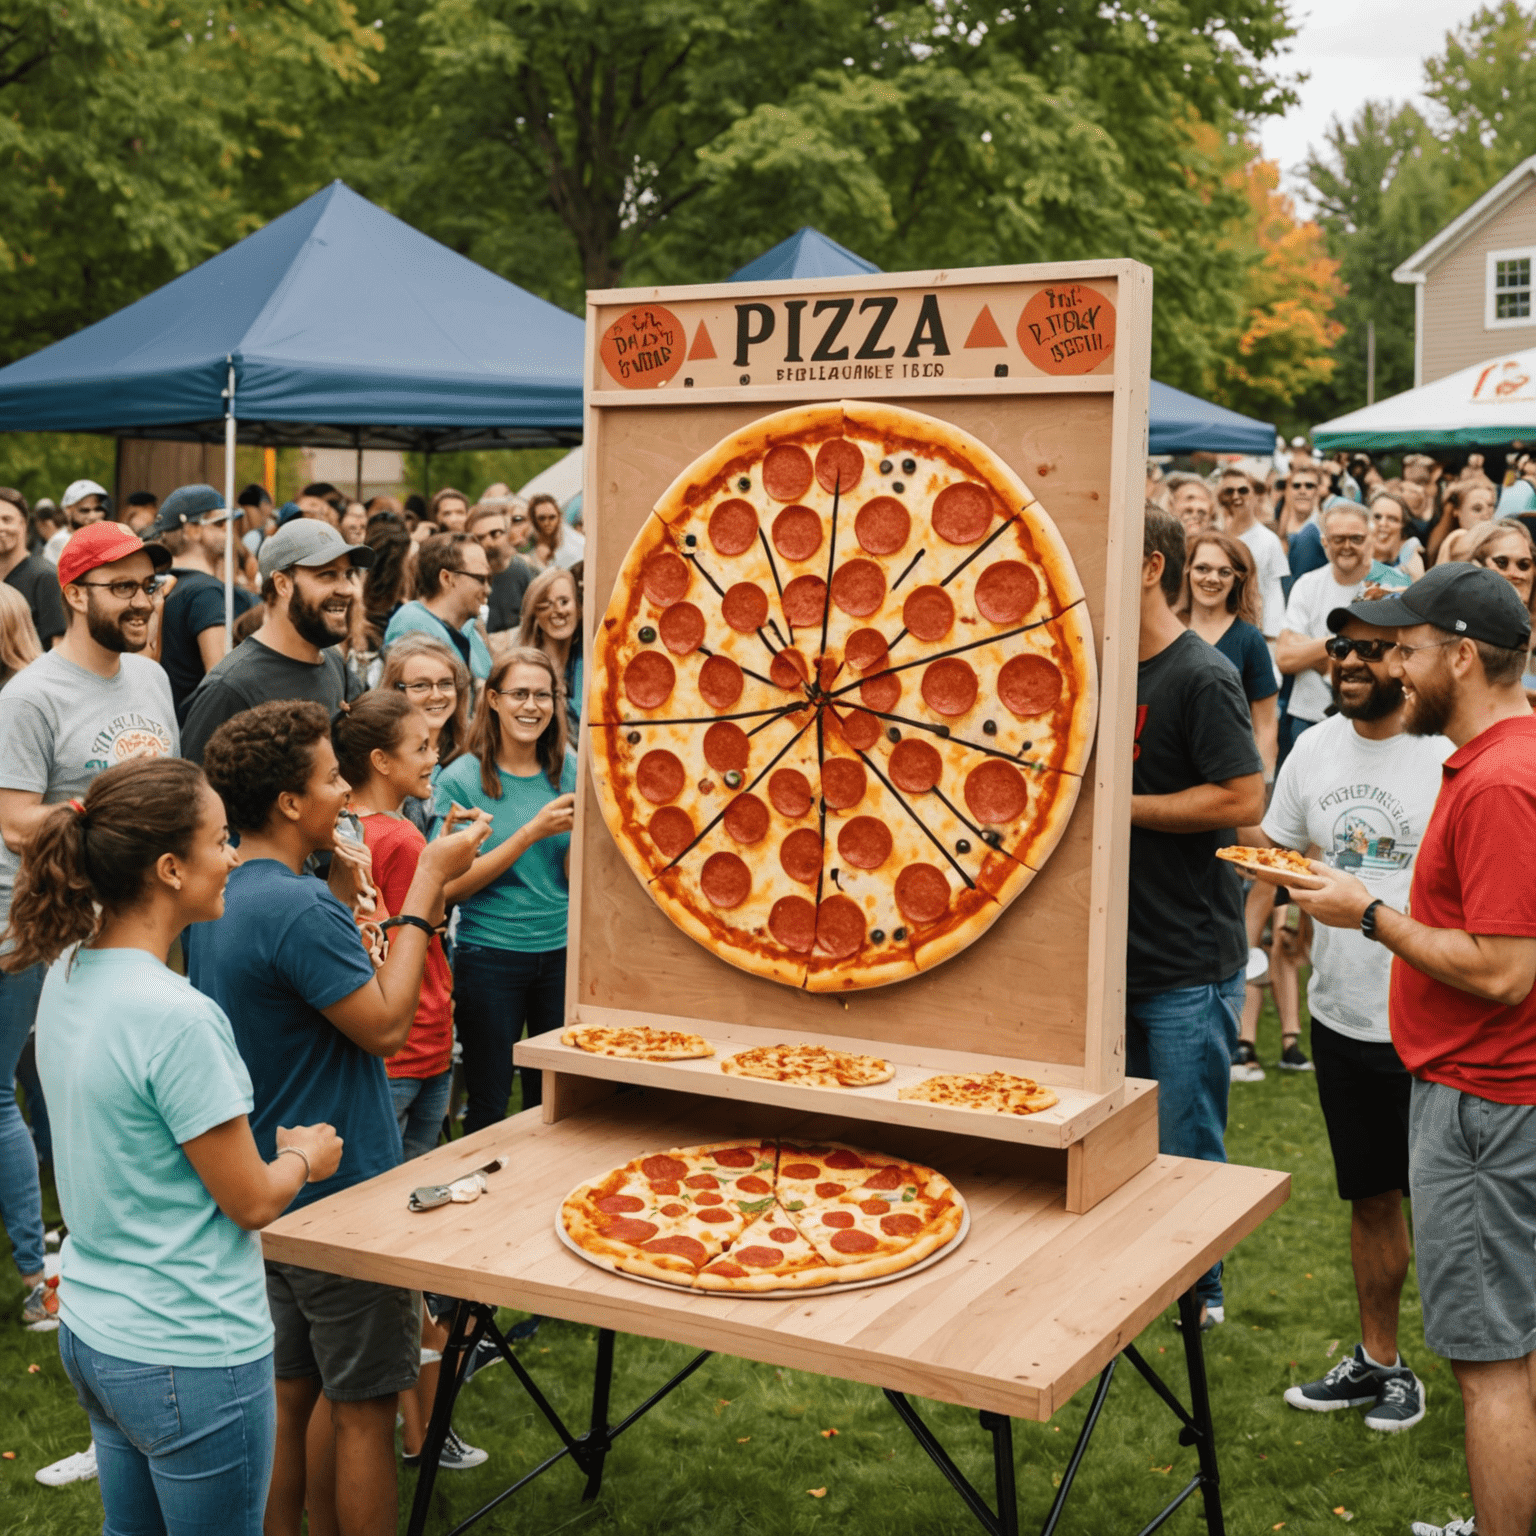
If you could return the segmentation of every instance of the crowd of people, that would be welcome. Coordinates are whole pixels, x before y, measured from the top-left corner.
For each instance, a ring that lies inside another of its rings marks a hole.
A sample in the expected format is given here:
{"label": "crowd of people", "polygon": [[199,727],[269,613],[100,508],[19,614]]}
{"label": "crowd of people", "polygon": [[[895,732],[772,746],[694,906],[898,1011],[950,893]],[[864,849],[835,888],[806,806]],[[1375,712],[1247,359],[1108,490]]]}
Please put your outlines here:
{"label": "crowd of people", "polygon": [[[1341,1200],[1347,1201],[1361,1339],[1334,1367],[1283,1394],[1298,1411],[1362,1410],[1367,1429],[1401,1433],[1425,1418],[1426,1387],[1399,1350],[1400,1293],[1415,1261],[1428,1348],[1449,1359],[1464,1402],[1473,1518],[1411,1525],[1417,1536],[1528,1536],[1536,1504],[1536,887],[1522,877],[1518,851],[1536,831],[1536,680],[1530,659],[1536,596],[1536,455],[1514,454],[1501,466],[1474,452],[1448,463],[1409,454],[1393,478],[1364,455],[1328,461],[1300,449],[1267,465],[1236,463],[1209,477],[1148,465],[1133,784],[1127,1019],[1127,1070],[1158,1079],[1162,1151],[1222,1161],[1231,1085],[1262,1080],[1255,1031],[1267,987],[1281,1023],[1280,1070],[1314,1073]],[[1231,843],[1304,855],[1287,873],[1244,881],[1216,850]],[[1227,1321],[1220,1264],[1199,1280],[1202,1328]],[[1311,1057],[1302,1049],[1299,975],[1307,963]]]}

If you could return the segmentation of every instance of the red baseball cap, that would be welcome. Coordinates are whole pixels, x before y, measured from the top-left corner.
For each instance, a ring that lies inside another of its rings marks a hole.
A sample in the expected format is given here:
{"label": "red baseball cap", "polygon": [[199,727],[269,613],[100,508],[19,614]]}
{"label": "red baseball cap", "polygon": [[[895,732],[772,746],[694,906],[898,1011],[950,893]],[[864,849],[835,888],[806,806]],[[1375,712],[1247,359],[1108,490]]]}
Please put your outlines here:
{"label": "red baseball cap", "polygon": [[76,581],[84,574],[101,566],[115,562],[142,551],[149,556],[157,572],[168,570],[172,563],[171,553],[161,543],[146,544],[123,524],[102,520],[79,529],[68,540],[59,558],[58,577],[61,587]]}

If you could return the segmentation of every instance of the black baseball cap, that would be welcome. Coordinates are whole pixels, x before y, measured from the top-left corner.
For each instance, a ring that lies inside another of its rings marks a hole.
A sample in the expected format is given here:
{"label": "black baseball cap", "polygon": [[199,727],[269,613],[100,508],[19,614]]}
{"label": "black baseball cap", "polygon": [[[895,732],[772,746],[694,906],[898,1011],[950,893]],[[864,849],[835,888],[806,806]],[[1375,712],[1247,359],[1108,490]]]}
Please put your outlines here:
{"label": "black baseball cap", "polygon": [[1406,589],[1376,599],[1360,600],[1330,612],[1327,619],[1329,629],[1336,634],[1351,617],[1376,626],[1399,629],[1427,623],[1457,637],[1465,637],[1509,650],[1525,649],[1531,641],[1530,615],[1510,582],[1494,570],[1467,562],[1453,562],[1436,566]]}
{"label": "black baseball cap", "polygon": [[180,487],[169,494],[161,505],[158,515],[145,531],[145,540],[152,540],[167,532],[178,530],[190,523],[202,523],[213,513],[226,511],[224,495],[208,484],[193,484]]}

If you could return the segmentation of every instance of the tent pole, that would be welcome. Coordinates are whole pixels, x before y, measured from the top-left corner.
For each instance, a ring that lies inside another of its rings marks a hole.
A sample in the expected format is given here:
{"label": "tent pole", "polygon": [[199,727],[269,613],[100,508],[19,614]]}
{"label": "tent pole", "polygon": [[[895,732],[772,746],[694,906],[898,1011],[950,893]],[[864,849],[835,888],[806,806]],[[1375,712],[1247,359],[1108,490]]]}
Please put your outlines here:
{"label": "tent pole", "polygon": [[225,443],[225,622],[226,654],[233,649],[234,605],[234,536],[236,427],[235,404],[236,376],[232,356],[229,356],[226,392]]}
{"label": "tent pole", "polygon": [[362,502],[363,476],[363,449],[361,445],[360,432],[355,437],[356,450],[355,471],[355,500]]}

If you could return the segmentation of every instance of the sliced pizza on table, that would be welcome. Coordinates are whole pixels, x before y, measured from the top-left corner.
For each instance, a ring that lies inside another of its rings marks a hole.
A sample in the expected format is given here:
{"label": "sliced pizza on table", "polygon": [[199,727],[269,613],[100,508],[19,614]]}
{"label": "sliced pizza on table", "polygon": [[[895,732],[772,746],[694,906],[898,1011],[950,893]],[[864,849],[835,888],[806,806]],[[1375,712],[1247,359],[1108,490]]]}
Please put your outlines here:
{"label": "sliced pizza on table", "polygon": [[698,1289],[724,1291],[770,1291],[813,1288],[836,1282],[836,1264],[818,1247],[808,1240],[776,1201],[745,1229],[729,1250],[700,1269],[693,1282]]}
{"label": "sliced pizza on table", "polygon": [[897,1097],[903,1101],[925,1102],[978,1111],[1022,1116],[1036,1113],[1056,1105],[1059,1095],[1024,1076],[995,1071],[982,1074],[940,1074],[899,1090]]}
{"label": "sliced pizza on table", "polygon": [[578,1025],[568,1027],[560,1034],[562,1044],[591,1053],[619,1058],[659,1061],[700,1058],[715,1055],[715,1048],[701,1036],[687,1031],[666,1030],[647,1026],[611,1026]]}
{"label": "sliced pizza on table", "polygon": [[753,1047],[722,1059],[721,1070],[728,1074],[808,1086],[854,1088],[873,1086],[891,1080],[895,1072],[890,1062],[880,1058],[803,1042],[795,1045],[781,1044]]}

